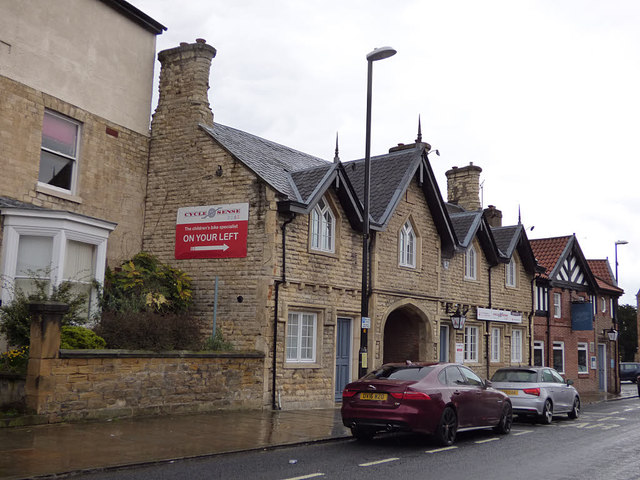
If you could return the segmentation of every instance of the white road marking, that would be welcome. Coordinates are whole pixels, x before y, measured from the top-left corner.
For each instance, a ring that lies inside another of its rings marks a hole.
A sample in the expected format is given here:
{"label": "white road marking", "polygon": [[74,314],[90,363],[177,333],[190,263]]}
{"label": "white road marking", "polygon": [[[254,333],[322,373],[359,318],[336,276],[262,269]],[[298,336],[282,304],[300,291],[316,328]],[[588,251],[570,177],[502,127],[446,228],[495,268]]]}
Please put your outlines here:
{"label": "white road marking", "polygon": [[530,433],[532,433],[532,431],[526,430],[524,431],[513,431],[510,433],[514,436],[518,436]]}
{"label": "white road marking", "polygon": [[381,460],[365,463],[359,464],[360,467],[368,467],[391,462],[399,460],[399,458],[397,457],[392,457],[394,458],[389,458]]}
{"label": "white road marking", "polygon": [[302,480],[319,477],[324,476],[326,475],[323,473],[313,473],[315,474],[310,474],[296,477],[292,477],[282,480]]}
{"label": "white road marking", "polygon": [[495,438],[484,439],[486,440],[480,440],[473,443],[479,444],[482,444],[491,442],[500,440],[500,438],[494,437]]}
{"label": "white road marking", "polygon": [[425,451],[425,453],[431,454],[438,453],[446,451],[453,450],[459,448],[456,446],[448,446],[450,447],[445,447],[437,449],[429,450]]}

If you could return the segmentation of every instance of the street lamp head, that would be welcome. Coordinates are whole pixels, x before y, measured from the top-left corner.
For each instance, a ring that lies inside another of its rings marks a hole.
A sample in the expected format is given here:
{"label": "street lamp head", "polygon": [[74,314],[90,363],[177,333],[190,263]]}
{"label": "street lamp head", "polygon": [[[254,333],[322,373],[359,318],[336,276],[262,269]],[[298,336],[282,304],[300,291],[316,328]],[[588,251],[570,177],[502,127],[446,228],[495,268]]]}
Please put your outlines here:
{"label": "street lamp head", "polygon": [[367,61],[371,62],[380,60],[396,55],[397,51],[391,47],[387,46],[385,47],[381,47],[375,49],[366,56]]}
{"label": "street lamp head", "polygon": [[629,243],[628,241],[624,240],[619,240],[614,243],[617,245],[625,245]]}

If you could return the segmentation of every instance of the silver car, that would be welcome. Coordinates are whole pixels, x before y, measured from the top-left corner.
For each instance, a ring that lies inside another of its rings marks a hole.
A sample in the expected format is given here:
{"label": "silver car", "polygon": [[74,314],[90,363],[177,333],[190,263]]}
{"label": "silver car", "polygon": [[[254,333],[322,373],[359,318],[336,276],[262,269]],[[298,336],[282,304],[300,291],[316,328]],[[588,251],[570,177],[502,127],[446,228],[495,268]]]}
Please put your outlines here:
{"label": "silver car", "polygon": [[580,397],[571,380],[565,381],[557,371],[548,367],[509,367],[497,370],[491,380],[491,386],[508,394],[511,400],[514,414],[521,415],[532,415],[538,417],[542,423],[551,424],[553,415],[566,413],[570,419],[577,419],[580,414]]}

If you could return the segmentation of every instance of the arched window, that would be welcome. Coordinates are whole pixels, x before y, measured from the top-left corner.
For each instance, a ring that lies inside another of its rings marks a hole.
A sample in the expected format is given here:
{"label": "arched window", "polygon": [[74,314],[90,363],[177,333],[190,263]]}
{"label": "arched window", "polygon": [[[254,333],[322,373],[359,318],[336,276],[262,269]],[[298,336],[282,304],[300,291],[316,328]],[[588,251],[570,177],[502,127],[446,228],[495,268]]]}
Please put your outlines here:
{"label": "arched window", "polygon": [[476,257],[477,257],[475,249],[473,245],[470,245],[465,254],[465,279],[474,280],[476,279]]}
{"label": "arched window", "polygon": [[509,263],[505,266],[506,272],[506,285],[510,287],[517,287],[516,280],[516,263],[513,257],[512,257]]}
{"label": "arched window", "polygon": [[416,236],[410,221],[407,221],[403,226],[400,232],[399,239],[399,263],[401,266],[415,268],[416,264]]}
{"label": "arched window", "polygon": [[312,212],[311,223],[311,248],[315,250],[334,253],[335,249],[335,217],[327,202],[322,198],[318,203]]}

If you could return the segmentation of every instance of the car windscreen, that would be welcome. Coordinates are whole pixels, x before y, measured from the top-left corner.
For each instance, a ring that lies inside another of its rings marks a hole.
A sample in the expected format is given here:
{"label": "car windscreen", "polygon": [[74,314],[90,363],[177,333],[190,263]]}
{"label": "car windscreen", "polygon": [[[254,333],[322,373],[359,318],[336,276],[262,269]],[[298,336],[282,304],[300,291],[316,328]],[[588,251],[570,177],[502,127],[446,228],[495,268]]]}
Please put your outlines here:
{"label": "car windscreen", "polygon": [[512,382],[533,383],[537,383],[537,372],[532,370],[510,370],[498,370],[493,376],[491,380],[493,382]]}
{"label": "car windscreen", "polygon": [[385,366],[368,374],[363,378],[368,379],[386,379],[403,380],[416,381],[420,380],[433,370],[434,366],[424,366],[420,367],[416,366]]}

